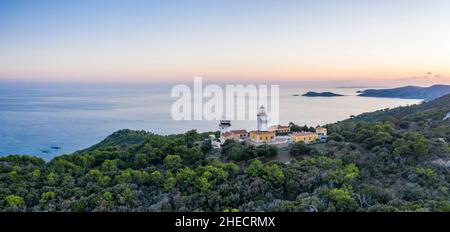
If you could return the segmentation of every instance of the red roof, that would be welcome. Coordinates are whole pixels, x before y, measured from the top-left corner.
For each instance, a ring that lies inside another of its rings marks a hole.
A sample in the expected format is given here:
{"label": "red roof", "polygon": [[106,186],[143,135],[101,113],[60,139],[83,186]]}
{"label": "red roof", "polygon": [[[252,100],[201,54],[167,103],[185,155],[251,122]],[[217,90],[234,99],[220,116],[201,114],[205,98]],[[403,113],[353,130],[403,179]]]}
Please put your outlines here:
{"label": "red roof", "polygon": [[223,133],[222,136],[226,137],[230,136],[235,135],[247,134],[248,132],[245,130],[230,130],[230,131]]}
{"label": "red roof", "polygon": [[226,132],[222,134],[223,137],[227,137],[232,135],[232,133],[228,132]]}
{"label": "red roof", "polygon": [[230,130],[229,132],[233,134],[246,134],[249,133],[245,130]]}

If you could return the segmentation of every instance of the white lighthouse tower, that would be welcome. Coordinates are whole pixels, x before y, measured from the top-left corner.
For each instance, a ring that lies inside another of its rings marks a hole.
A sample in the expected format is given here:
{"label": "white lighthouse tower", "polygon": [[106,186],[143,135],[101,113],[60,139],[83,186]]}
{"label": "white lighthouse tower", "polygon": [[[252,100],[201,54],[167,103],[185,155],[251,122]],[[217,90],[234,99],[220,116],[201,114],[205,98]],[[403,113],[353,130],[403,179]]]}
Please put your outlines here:
{"label": "white lighthouse tower", "polygon": [[267,114],[266,114],[264,106],[261,105],[259,109],[259,111],[257,115],[257,130],[260,131],[266,131],[268,130],[267,123]]}

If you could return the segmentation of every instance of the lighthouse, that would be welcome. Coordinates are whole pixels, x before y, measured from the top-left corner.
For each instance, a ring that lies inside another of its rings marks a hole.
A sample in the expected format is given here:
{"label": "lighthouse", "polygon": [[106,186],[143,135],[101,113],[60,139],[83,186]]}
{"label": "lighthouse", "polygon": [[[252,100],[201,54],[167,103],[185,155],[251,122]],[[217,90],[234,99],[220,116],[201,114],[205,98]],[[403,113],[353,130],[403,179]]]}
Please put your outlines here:
{"label": "lighthouse", "polygon": [[229,132],[229,127],[231,127],[231,121],[229,120],[220,120],[219,128],[221,133],[222,134],[228,132]]}
{"label": "lighthouse", "polygon": [[257,131],[266,131],[268,130],[267,123],[267,114],[266,114],[264,106],[261,105],[259,109],[259,111],[257,115]]}

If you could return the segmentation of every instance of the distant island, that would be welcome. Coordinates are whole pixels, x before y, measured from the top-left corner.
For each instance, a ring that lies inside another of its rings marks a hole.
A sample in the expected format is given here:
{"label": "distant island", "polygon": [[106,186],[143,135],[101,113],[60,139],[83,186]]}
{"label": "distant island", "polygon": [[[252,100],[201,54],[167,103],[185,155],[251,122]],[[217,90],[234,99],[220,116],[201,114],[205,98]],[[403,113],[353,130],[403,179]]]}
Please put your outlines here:
{"label": "distant island", "polygon": [[406,86],[397,88],[387,89],[370,89],[358,91],[359,95],[357,96],[372,97],[398,98],[411,99],[417,99],[432,100],[440,97],[450,93],[450,85],[435,85],[428,87],[410,86]]}
{"label": "distant island", "polygon": [[332,97],[345,96],[343,95],[330,92],[314,92],[310,91],[306,93],[301,96],[314,97]]}
{"label": "distant island", "polygon": [[360,89],[375,88],[383,88],[383,86],[339,86],[335,88],[342,89],[352,89],[356,88]]}

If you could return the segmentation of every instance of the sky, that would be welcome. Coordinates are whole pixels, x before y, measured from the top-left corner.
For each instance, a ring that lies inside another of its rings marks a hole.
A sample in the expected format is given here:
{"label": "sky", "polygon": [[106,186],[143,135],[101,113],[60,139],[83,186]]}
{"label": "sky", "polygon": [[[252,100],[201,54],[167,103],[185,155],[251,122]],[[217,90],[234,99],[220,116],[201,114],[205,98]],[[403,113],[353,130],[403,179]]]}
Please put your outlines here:
{"label": "sky", "polygon": [[157,1],[123,0],[67,0],[63,1],[23,0],[0,0],[0,81],[65,82],[179,82],[192,80],[193,76],[201,76],[210,81],[319,81],[354,84],[419,84],[450,83],[450,1],[446,0],[353,0],[314,0],[309,1],[237,0],[204,1],[190,0]]}

